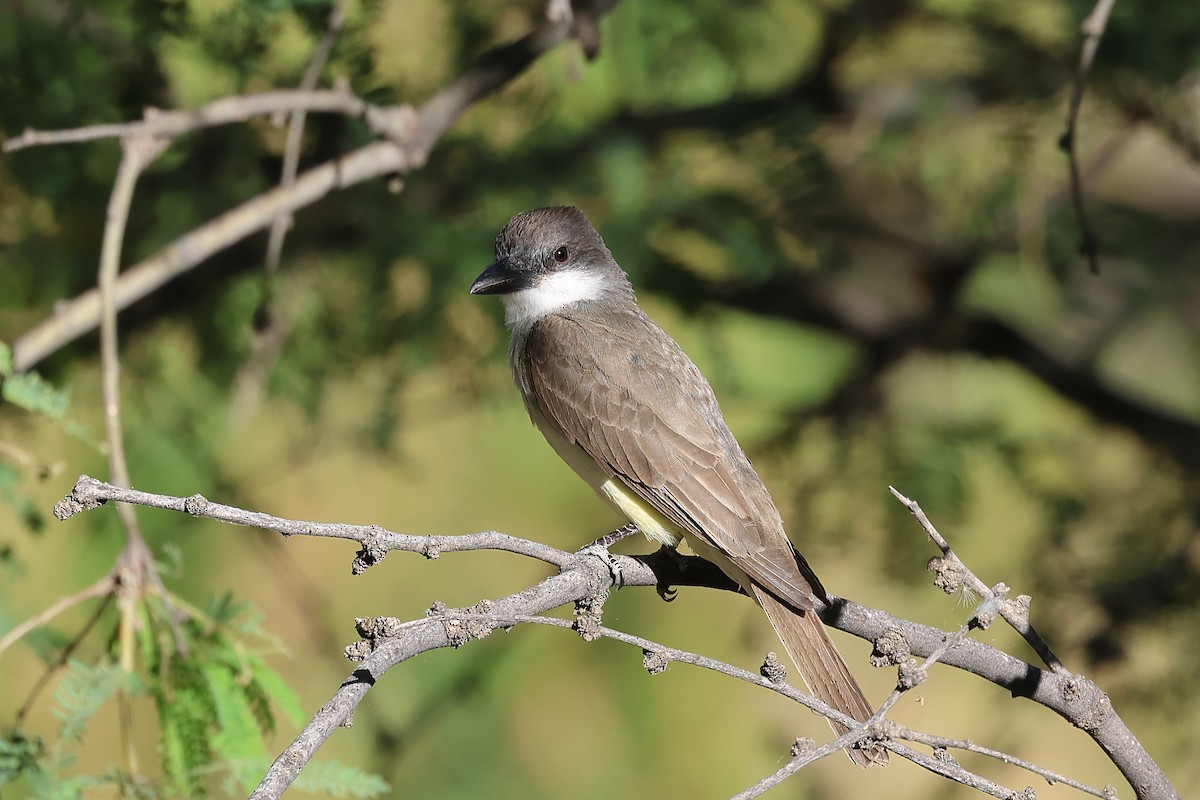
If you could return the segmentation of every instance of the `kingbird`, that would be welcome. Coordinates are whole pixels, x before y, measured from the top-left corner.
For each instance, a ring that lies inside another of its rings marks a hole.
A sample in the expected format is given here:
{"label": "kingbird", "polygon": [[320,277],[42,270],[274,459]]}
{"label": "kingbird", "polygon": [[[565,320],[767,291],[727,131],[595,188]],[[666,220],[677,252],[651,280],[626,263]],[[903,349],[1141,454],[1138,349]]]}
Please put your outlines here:
{"label": "kingbird", "polygon": [[[814,598],[827,602],[825,589],[786,535],[781,517],[767,490],[728,427],[709,383],[676,342],[640,309],[628,277],[582,212],[573,207],[548,207],[525,212],[510,219],[495,241],[495,261],[472,283],[471,294],[500,294],[511,335],[508,360],[529,417],[561,458],[603,498],[653,542],[674,548],[684,539],[694,553],[715,564],[759,603],[812,693],[832,707],[864,723],[873,710],[816,614]],[[855,764],[886,763],[888,753],[877,745],[849,751]],[[849,729],[831,722],[839,735]]]}

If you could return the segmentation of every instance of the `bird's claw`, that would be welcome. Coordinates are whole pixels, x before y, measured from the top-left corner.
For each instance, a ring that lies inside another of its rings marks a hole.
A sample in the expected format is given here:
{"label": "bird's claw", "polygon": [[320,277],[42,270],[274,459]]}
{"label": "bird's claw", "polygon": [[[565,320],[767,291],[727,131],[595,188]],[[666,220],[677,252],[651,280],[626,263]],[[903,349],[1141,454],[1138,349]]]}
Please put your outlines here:
{"label": "bird's claw", "polygon": [[599,538],[576,552],[581,555],[593,555],[602,560],[608,569],[613,581],[614,588],[619,588],[623,585],[623,573],[616,558],[608,550],[613,544],[638,532],[636,525],[630,523]]}

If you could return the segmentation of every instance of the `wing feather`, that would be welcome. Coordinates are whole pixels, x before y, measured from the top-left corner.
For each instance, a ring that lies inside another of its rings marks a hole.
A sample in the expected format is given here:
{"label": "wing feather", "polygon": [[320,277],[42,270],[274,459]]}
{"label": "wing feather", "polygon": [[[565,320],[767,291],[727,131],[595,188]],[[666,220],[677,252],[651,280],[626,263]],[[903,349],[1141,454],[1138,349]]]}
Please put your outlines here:
{"label": "wing feather", "polygon": [[581,447],[597,464],[674,525],[720,551],[755,582],[796,609],[812,609],[812,594],[825,592],[785,535],[780,517],[766,489],[728,429],[708,382],[672,339],[637,309],[606,314],[604,325],[587,315],[545,317],[533,327],[525,344],[524,361],[537,410],[569,442]]}

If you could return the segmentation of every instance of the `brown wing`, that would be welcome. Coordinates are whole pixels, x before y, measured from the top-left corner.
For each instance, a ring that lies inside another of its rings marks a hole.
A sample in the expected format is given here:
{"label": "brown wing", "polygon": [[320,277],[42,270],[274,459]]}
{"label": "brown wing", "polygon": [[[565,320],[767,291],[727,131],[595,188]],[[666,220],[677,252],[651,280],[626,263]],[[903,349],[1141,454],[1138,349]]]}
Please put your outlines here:
{"label": "brown wing", "polygon": [[812,609],[812,593],[825,594],[815,576],[791,546],[770,496],[728,429],[709,384],[674,341],[642,312],[609,311],[603,325],[586,312],[566,316],[548,316],[534,326],[524,347],[529,380],[539,411],[566,439],[582,448],[590,457],[673,524],[723,552],[755,582],[798,610]]}

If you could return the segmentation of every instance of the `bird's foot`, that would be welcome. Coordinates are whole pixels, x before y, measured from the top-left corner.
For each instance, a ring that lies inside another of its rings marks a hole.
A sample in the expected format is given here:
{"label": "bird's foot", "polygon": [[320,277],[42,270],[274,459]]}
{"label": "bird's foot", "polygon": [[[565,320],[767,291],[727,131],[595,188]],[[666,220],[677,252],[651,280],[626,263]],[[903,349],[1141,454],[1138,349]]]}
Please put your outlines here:
{"label": "bird's foot", "polygon": [[623,574],[618,562],[608,550],[612,545],[638,532],[637,525],[630,523],[599,538],[576,552],[581,555],[593,555],[602,560],[608,569],[613,580],[613,588],[620,588],[623,584]]}
{"label": "bird's foot", "polygon": [[629,523],[597,539],[585,547],[580,549],[579,553],[588,552],[592,552],[596,549],[601,549],[606,550],[618,542],[639,532],[639,530],[634,523]]}

